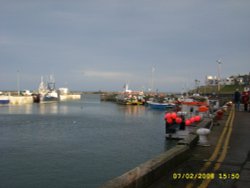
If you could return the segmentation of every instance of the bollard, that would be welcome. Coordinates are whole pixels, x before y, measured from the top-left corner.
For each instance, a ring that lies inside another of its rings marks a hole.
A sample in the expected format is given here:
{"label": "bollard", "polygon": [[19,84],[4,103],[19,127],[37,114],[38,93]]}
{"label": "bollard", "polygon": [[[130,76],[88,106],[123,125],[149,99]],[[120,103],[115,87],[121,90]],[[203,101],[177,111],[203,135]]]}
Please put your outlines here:
{"label": "bollard", "polygon": [[210,146],[210,144],[208,142],[208,138],[207,138],[210,133],[210,129],[204,128],[199,128],[196,132],[199,136],[199,138],[198,145],[205,146]]}
{"label": "bollard", "polygon": [[216,116],[217,120],[221,120],[223,115],[223,111],[222,110],[218,110],[216,113]]}
{"label": "bollard", "polygon": [[225,104],[222,108],[224,112],[227,112],[228,106],[226,105]]}

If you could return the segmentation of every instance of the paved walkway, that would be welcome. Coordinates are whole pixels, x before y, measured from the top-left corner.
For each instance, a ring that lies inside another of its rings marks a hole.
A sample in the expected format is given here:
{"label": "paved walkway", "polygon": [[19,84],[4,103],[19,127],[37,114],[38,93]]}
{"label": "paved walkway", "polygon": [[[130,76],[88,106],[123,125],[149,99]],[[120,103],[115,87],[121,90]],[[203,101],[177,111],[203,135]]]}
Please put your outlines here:
{"label": "paved walkway", "polygon": [[207,187],[216,188],[241,188],[250,187],[250,112],[237,112],[233,109],[226,114],[220,122],[220,125],[214,125],[212,129],[209,139],[210,146],[208,147],[197,146],[191,151],[187,161],[175,168],[177,169],[172,169],[161,179],[149,187],[152,188],[165,188],[178,187],[192,188],[199,187],[203,188]]}

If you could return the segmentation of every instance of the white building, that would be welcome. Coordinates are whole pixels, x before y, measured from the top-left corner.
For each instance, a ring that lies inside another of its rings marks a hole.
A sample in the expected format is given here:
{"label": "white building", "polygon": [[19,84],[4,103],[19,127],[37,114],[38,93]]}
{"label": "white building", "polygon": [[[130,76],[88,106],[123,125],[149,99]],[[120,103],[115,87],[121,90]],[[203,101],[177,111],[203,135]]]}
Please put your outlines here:
{"label": "white building", "polygon": [[215,76],[206,76],[205,80],[205,84],[211,86],[219,84],[218,83],[218,78]]}

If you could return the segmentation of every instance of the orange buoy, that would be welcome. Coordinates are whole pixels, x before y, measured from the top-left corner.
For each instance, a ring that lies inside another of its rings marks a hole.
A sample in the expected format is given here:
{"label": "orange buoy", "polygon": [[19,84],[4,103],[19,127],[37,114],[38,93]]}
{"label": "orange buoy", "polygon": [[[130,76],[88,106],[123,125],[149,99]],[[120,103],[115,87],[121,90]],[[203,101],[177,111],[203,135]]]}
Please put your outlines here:
{"label": "orange buoy", "polygon": [[208,107],[203,105],[199,107],[198,111],[201,112],[207,112],[208,111]]}

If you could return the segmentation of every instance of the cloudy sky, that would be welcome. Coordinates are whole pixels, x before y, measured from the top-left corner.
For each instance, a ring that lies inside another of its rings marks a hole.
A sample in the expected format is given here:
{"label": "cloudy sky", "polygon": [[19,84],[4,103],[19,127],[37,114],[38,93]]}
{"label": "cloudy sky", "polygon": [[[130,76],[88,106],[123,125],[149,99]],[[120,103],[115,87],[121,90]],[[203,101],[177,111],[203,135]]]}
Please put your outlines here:
{"label": "cloudy sky", "polygon": [[131,89],[137,90],[150,88],[152,80],[152,66],[154,71],[153,81],[154,87],[161,91],[180,91],[186,88],[194,87],[194,80],[198,79],[203,83],[206,75],[217,75],[218,65],[216,60],[220,59],[223,63],[221,67],[221,77],[250,73],[250,0],[206,0],[75,0],[0,0],[0,90],[16,90],[19,77],[21,89],[37,89],[42,76],[53,74],[56,80],[57,87],[68,87],[72,90],[94,91],[99,90],[110,90],[114,91],[121,90],[125,82],[129,83]]}

